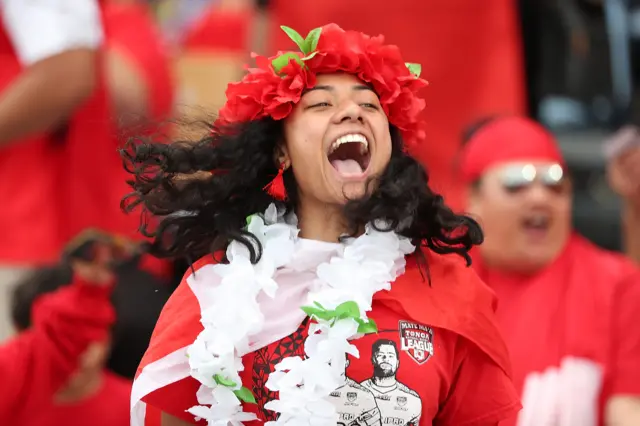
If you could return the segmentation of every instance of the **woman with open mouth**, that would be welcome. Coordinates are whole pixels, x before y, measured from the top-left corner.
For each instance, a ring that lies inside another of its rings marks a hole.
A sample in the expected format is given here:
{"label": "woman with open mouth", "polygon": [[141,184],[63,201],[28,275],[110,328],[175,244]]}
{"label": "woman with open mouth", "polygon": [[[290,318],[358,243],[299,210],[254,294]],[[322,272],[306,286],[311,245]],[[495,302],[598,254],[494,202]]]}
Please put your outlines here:
{"label": "woman with open mouth", "polygon": [[409,153],[425,138],[417,117],[425,103],[416,93],[425,86],[418,64],[405,63],[396,46],[383,45],[383,39],[345,30],[333,24],[312,30],[305,38],[289,27],[282,27],[299,49],[269,58],[256,57],[256,64],[240,82],[229,84],[226,103],[204,139],[167,144],[133,140],[123,152],[126,166],[133,174],[133,192],[124,204],[130,209],[142,204],[145,213],[161,217],[160,226],[151,233],[153,254],[196,260],[164,310],[132,390],[132,425],[251,425],[266,421],[273,425],[494,425],[518,412],[520,405],[510,379],[508,356],[493,319],[493,295],[468,267],[470,249],[483,241],[477,222],[452,212],[428,185],[427,172]]}

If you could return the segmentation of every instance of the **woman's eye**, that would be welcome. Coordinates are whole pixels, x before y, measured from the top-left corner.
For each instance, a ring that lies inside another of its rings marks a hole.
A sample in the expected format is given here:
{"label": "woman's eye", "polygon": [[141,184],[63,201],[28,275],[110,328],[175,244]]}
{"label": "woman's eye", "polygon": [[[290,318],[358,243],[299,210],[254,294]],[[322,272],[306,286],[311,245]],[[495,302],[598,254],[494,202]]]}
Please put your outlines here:
{"label": "woman's eye", "polygon": [[360,105],[363,107],[378,110],[379,108],[376,104],[368,103],[364,103]]}
{"label": "woman's eye", "polygon": [[330,107],[331,105],[330,103],[326,102],[319,102],[321,103],[317,103],[310,106],[311,108],[322,107]]}

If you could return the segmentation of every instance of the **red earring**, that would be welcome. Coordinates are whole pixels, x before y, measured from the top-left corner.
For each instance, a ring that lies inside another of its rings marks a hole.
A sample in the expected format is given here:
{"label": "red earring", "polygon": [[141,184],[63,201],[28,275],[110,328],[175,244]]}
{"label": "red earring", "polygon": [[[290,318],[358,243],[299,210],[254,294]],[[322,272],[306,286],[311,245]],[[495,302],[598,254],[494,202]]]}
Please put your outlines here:
{"label": "red earring", "polygon": [[287,199],[286,189],[284,185],[283,175],[285,168],[284,162],[279,167],[278,173],[274,179],[270,183],[263,188],[267,193],[277,200],[284,201]]}

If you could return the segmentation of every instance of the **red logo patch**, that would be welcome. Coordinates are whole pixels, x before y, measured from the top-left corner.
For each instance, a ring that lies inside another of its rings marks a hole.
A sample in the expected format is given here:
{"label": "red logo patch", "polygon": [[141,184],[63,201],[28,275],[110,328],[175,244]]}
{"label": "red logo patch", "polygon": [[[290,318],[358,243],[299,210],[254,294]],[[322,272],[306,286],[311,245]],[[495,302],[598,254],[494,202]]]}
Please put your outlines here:
{"label": "red logo patch", "polygon": [[421,324],[404,321],[399,321],[399,327],[401,350],[405,352],[418,364],[422,365],[432,357],[434,352],[433,345],[433,337],[434,333],[432,328]]}

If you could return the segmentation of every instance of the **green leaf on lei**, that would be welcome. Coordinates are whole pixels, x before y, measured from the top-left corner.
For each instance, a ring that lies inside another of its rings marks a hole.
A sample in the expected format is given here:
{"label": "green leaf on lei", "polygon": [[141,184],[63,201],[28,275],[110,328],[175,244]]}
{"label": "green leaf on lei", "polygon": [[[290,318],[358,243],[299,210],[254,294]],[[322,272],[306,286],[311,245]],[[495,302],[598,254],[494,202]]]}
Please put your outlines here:
{"label": "green leaf on lei", "polygon": [[367,322],[361,320],[359,323],[358,332],[360,334],[366,334],[377,333],[378,329],[377,325],[373,319],[369,319]]}
{"label": "green leaf on lei", "polygon": [[409,70],[416,78],[420,77],[422,69],[421,65],[416,63],[405,63],[405,64]]}
{"label": "green leaf on lei", "polygon": [[248,388],[243,386],[241,389],[235,390],[233,391],[237,398],[242,401],[248,403],[256,404],[256,400],[252,392]]}
{"label": "green leaf on lei", "polygon": [[341,304],[334,310],[329,310],[325,308],[318,302],[314,302],[314,306],[304,306],[300,308],[311,318],[318,320],[330,321],[332,326],[339,320],[351,318],[358,324],[358,334],[364,334],[377,333],[378,329],[374,320],[370,319],[366,321],[361,318],[359,308],[356,302],[350,301]]}
{"label": "green leaf on lei", "polygon": [[304,306],[300,308],[311,318],[319,319],[327,321],[332,320],[335,316],[335,311],[327,310],[323,308],[318,308],[310,306]]}
{"label": "green leaf on lei", "polygon": [[296,52],[286,52],[272,60],[272,65],[276,73],[279,73],[285,66],[289,64],[291,60],[295,60],[297,62],[302,66],[304,66],[303,62]]}
{"label": "green leaf on lei", "polygon": [[348,301],[341,304],[334,310],[337,316],[337,319],[342,319],[351,318],[357,321],[360,319],[360,312],[357,303],[352,301]]}
{"label": "green leaf on lei", "polygon": [[215,380],[217,384],[227,387],[235,387],[236,383],[224,377],[219,374],[214,375],[214,380]]}
{"label": "green leaf on lei", "polygon": [[289,27],[283,25],[283,26],[280,27],[299,48],[299,49],[305,53],[306,40],[295,30]]}
{"label": "green leaf on lei", "polygon": [[302,50],[305,55],[308,55],[316,50],[322,30],[321,26],[312,30],[308,33],[304,42],[304,48],[300,50]]}

